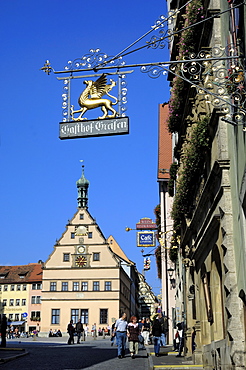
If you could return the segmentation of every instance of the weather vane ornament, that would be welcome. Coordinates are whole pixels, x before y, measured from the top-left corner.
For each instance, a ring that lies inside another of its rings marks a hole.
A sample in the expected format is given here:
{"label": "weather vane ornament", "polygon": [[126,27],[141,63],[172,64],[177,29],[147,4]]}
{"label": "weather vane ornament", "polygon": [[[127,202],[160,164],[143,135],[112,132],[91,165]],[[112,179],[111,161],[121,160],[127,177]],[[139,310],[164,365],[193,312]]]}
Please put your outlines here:
{"label": "weather vane ornament", "polygon": [[[95,82],[91,80],[87,80],[83,81],[86,87],[80,95],[78,101],[78,103],[81,109],[75,111],[73,105],[71,105],[71,120],[76,121],[86,120],[87,118],[83,117],[86,111],[100,107],[104,115],[98,117],[98,119],[115,118],[117,115],[117,111],[112,107],[118,103],[118,99],[110,94],[108,93],[116,86],[116,82],[110,78],[110,84],[107,84],[107,79],[106,74],[101,75]],[[102,96],[106,95],[114,99],[113,101]],[[74,116],[75,113],[80,113],[76,119]],[[109,110],[111,113],[113,114],[109,114]]]}

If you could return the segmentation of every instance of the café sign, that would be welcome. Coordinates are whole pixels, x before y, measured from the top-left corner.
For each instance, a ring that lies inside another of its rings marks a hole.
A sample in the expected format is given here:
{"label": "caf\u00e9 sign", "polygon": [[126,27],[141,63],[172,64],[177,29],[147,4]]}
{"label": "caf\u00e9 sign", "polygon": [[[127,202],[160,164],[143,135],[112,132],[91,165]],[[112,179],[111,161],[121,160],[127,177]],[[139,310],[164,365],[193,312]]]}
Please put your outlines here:
{"label": "caf\u00e9 sign", "polygon": [[137,232],[137,246],[140,247],[155,247],[155,240],[156,240],[155,236],[155,232],[153,231],[144,231],[140,232]]}

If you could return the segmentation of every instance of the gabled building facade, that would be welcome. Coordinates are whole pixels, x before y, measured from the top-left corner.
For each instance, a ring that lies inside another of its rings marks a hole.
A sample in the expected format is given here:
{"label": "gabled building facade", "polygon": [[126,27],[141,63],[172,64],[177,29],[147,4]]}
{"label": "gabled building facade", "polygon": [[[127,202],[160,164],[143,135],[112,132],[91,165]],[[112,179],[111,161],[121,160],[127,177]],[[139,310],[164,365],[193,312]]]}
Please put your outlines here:
{"label": "gabled building facade", "polygon": [[97,327],[111,326],[121,313],[126,312],[128,316],[136,310],[136,305],[131,296],[132,280],[131,276],[134,263],[130,261],[112,236],[106,239],[95,220],[88,211],[88,191],[89,183],[84,176],[84,169],[81,178],[77,181],[78,197],[78,207],[77,211],[67,225],[65,231],[54,247],[53,251],[45,263],[43,270],[42,309],[42,334],[46,335],[50,329],[55,330],[60,329],[64,334],[71,318],[75,324],[80,318],[83,324],[88,324],[90,329],[95,322]]}
{"label": "gabled building facade", "polygon": [[147,282],[143,274],[139,273],[139,296],[138,300],[139,302],[139,318],[152,318],[152,317],[157,311],[158,305],[158,300],[157,298],[154,294],[151,288]]}
{"label": "gabled building facade", "polygon": [[42,262],[38,263],[31,263],[27,265],[13,266],[0,266],[0,315],[6,315],[8,324],[19,328],[19,331],[28,332],[35,330],[39,331],[41,322],[41,300],[42,278]]}

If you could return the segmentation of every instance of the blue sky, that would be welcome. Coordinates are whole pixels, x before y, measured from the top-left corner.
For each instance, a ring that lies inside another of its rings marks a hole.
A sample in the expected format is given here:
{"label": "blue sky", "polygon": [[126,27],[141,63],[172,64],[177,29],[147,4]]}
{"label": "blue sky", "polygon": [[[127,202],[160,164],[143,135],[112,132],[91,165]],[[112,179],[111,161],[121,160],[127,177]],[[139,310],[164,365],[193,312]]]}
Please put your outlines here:
{"label": "blue sky", "polygon": [[[139,0],[119,2],[97,0],[90,2],[76,0],[64,1],[52,0],[48,2],[28,0],[10,0],[2,2],[0,27],[2,56],[1,61],[1,127],[0,131],[1,175],[1,190],[0,195],[1,213],[0,217],[1,239],[1,265],[15,265],[46,260],[53,249],[54,244],[64,231],[67,222],[77,210],[77,196],[76,181],[81,177],[81,166],[80,159],[84,160],[86,178],[90,181],[89,196],[89,211],[96,220],[106,237],[112,234],[130,259],[136,262],[138,269],[142,272],[143,260],[140,250],[136,245],[136,231],[125,232],[125,226],[133,228],[142,216],[154,218],[153,210],[159,201],[157,179],[157,154],[158,104],[169,101],[169,85],[165,76],[154,80],[139,71],[139,67],[127,77],[128,87],[128,114],[130,121],[130,135],[66,140],[59,140],[59,123],[62,119],[62,82],[57,80],[54,74],[48,76],[40,70],[46,59],[50,60],[52,67],[56,70],[63,70],[68,60],[73,60],[87,54],[89,50],[98,48],[109,55],[115,55],[148,31],[161,14],[166,14],[166,2],[159,0],[153,0],[149,4]],[[168,47],[161,49],[145,49],[124,57],[126,64],[137,63],[156,62],[168,60]],[[150,271],[146,273],[146,279],[158,295],[160,283],[157,277],[154,257],[153,256]],[[142,46],[149,37],[136,46]]]}

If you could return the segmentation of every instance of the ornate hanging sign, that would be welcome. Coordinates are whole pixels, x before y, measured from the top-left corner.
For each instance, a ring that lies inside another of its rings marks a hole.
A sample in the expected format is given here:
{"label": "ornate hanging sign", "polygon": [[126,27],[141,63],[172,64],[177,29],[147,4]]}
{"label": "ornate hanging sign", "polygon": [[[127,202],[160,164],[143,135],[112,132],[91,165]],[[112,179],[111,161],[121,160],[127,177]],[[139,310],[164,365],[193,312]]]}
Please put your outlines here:
{"label": "ornate hanging sign", "polygon": [[[118,98],[110,94],[111,90],[116,86],[116,81],[110,79],[109,85],[107,82],[107,74],[102,74],[96,81],[90,80],[84,80],[83,82],[86,86],[79,96],[78,101],[79,109],[74,109],[74,105],[71,105],[70,110],[70,121],[60,122],[60,133],[59,135],[60,139],[66,139],[88,137],[116,135],[125,134],[129,134],[129,121],[128,117],[118,117],[119,115],[114,107],[119,101],[119,96]],[[85,116],[87,111],[96,109],[100,107],[102,114],[93,120],[88,120]]]}
{"label": "ornate hanging sign", "polygon": [[[110,79],[108,84],[107,74],[103,73],[100,77],[95,80],[89,79],[84,80],[85,87],[78,97],[78,108],[73,105],[67,106],[66,100],[67,96],[66,94],[62,95],[65,101],[63,105],[65,109],[64,114],[68,116],[69,120],[66,117],[60,124],[59,137],[62,139],[83,138],[88,137],[105,136],[125,134],[129,134],[129,119],[124,115],[120,117],[120,113],[116,111],[115,107],[121,99],[120,94],[116,97],[110,93],[117,83],[114,79]],[[101,114],[97,118],[92,120],[85,117],[86,113],[92,110],[97,114],[96,112],[97,107],[101,110]],[[70,109],[68,115],[66,108]]]}
{"label": "ornate hanging sign", "polygon": [[157,229],[157,227],[156,223],[151,220],[153,219],[147,218],[143,218],[141,219],[140,219],[139,223],[136,224],[136,229],[142,230],[146,229],[149,230],[153,229]]}
{"label": "ornate hanging sign", "polygon": [[[105,72],[101,74],[93,74],[81,76],[77,76],[76,72],[96,71],[98,66],[105,66],[110,60],[110,67],[118,68],[125,64],[121,57],[112,60],[107,54],[101,52],[100,49],[92,50],[81,58],[76,59],[68,62],[63,71],[54,71],[48,60],[42,68],[48,75],[52,72],[59,74],[65,73],[67,77],[57,77],[58,80],[62,80],[64,85],[62,95],[62,108],[63,122],[60,122],[59,133],[59,139],[66,139],[101,136],[120,135],[129,133],[129,119],[125,113],[127,109],[127,90],[126,75],[134,71],[129,71],[121,72],[118,70],[115,72]],[[73,96],[77,96],[77,102],[71,102],[71,92],[73,86]],[[81,78],[85,88],[79,88],[78,78],[81,85]]]}

